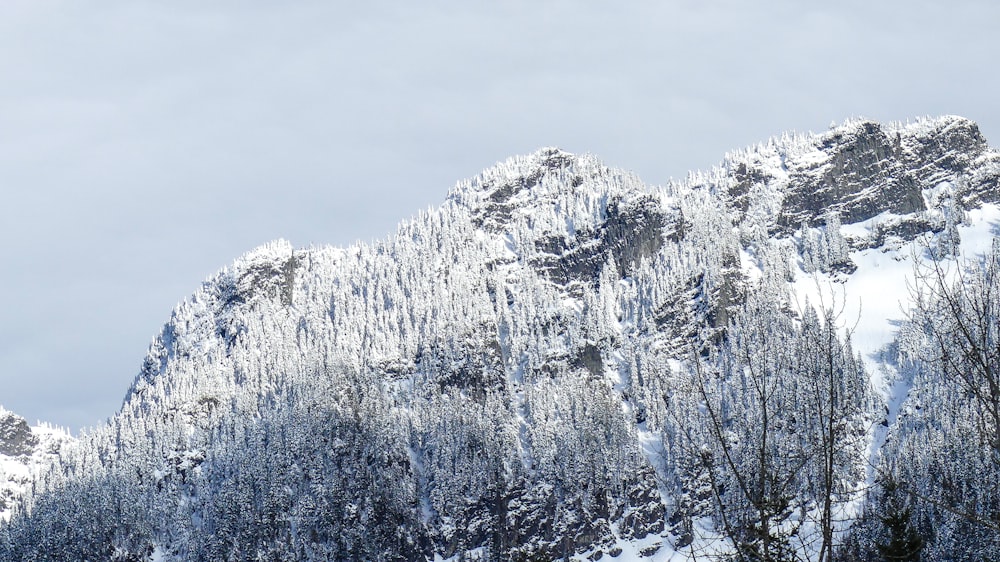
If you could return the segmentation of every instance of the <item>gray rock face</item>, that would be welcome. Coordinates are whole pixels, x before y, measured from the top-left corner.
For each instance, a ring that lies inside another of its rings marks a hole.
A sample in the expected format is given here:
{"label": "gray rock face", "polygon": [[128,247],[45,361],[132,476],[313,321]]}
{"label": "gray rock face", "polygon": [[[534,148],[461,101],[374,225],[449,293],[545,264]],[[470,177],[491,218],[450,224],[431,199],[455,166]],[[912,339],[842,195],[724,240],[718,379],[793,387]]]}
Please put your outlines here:
{"label": "gray rock face", "polygon": [[0,454],[10,456],[29,455],[38,443],[38,439],[32,433],[30,428],[25,419],[10,412],[0,411]]}
{"label": "gray rock face", "polygon": [[987,142],[974,122],[960,118],[952,118],[925,132],[904,140],[908,149],[905,154],[907,163],[920,183],[924,185],[932,185],[949,179],[957,174],[966,173],[972,164],[988,150]]}
{"label": "gray rock face", "polygon": [[[939,201],[928,200],[928,193],[947,181],[958,205],[967,210],[986,202],[1000,202],[1000,153],[990,148],[975,123],[965,118],[951,116],[918,122],[913,125],[884,125],[869,121],[860,121],[832,129],[824,134],[775,143],[730,160],[722,183],[730,206],[742,220],[754,207],[756,197],[766,194],[777,199],[778,206],[769,211],[771,233],[791,234],[804,223],[811,227],[823,226],[826,214],[835,213],[845,225],[871,219],[885,213],[891,215],[885,229],[888,234],[910,240],[924,233],[942,230]],[[868,240],[862,246],[879,242]]]}
{"label": "gray rock face", "polygon": [[865,220],[887,211],[899,214],[908,214],[926,209],[921,193],[921,183],[910,170],[903,156],[902,139],[898,136],[889,138],[878,123],[865,122],[846,134],[838,131],[822,137],[819,141],[821,149],[830,155],[827,161],[795,170],[791,174],[790,189],[785,197],[778,223],[787,228],[793,228],[804,221],[812,225],[822,214],[833,210],[839,211],[843,223],[852,223]]}
{"label": "gray rock face", "polygon": [[[557,175],[563,170],[571,166],[575,160],[574,156],[554,148],[540,150],[537,154],[539,159],[538,164],[532,171],[515,178],[509,178],[502,182],[496,183],[488,182],[482,186],[483,191],[490,193],[484,204],[479,208],[474,220],[477,227],[482,227],[493,232],[502,232],[506,224],[511,220],[516,204],[512,202],[514,196],[539,184],[542,179],[549,175]],[[583,181],[583,177],[575,177],[570,182],[574,187],[579,185]]]}
{"label": "gray rock face", "polygon": [[668,220],[657,202],[651,196],[644,196],[628,201],[610,201],[606,209],[606,220],[594,230],[578,232],[574,240],[570,241],[562,237],[549,237],[540,239],[535,243],[540,255],[531,264],[553,282],[564,285],[572,281],[591,281],[595,279],[605,264],[612,260],[622,275],[628,275],[642,258],[655,254],[664,242],[663,232]]}

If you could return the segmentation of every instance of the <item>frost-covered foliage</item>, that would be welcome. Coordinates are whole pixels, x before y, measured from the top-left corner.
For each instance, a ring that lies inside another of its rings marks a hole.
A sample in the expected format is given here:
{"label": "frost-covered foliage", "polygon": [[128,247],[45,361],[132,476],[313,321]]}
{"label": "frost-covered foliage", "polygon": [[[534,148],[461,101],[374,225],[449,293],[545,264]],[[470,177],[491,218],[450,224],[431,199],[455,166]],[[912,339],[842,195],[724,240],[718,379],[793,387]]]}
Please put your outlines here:
{"label": "frost-covered foliage", "polygon": [[[954,248],[948,224],[961,224],[960,210],[999,198],[1000,156],[986,148],[974,124],[955,117],[887,127],[859,120],[819,135],[786,136],[729,156],[719,169],[655,188],[593,159],[550,149],[511,159],[454,188],[444,205],[402,224],[394,236],[371,246],[297,249],[281,241],[254,250],[212,278],[177,308],[153,344],[118,414],[62,452],[22,499],[10,524],[0,526],[0,558],[14,560],[145,559],[183,560],[419,560],[448,557],[527,560],[619,554],[626,543],[659,536],[646,553],[674,551],[685,557],[831,560],[862,533],[850,534],[866,489],[881,401],[851,343],[850,322],[828,303],[801,304],[788,285],[799,275],[850,276],[853,252],[939,231],[942,248]],[[920,456],[906,470],[928,471],[951,451],[950,426],[927,422],[904,435],[943,440],[928,451],[891,442],[903,454]],[[934,519],[919,512],[928,550],[945,549],[958,519]],[[919,511],[909,496],[883,501],[872,495],[871,505]],[[872,514],[857,524],[864,532],[881,533]],[[991,464],[967,447],[968,468]],[[946,197],[928,197],[944,181],[953,187]],[[944,379],[936,393],[961,391]]]}
{"label": "frost-covered foliage", "polygon": [[707,350],[707,358],[696,361],[689,369],[693,391],[677,395],[675,409],[693,413],[677,427],[696,461],[684,479],[703,482],[713,500],[709,513],[715,513],[721,524],[720,532],[732,542],[741,556],[752,559],[779,560],[790,559],[796,551],[814,552],[818,559],[830,559],[842,506],[856,497],[858,484],[864,480],[863,456],[873,399],[862,365],[853,355],[849,342],[839,339],[835,314],[827,309],[822,320],[810,306],[797,316],[789,308],[787,288],[762,285],[750,293],[730,325],[724,345]]}
{"label": "frost-covered foliage", "polygon": [[963,263],[943,264],[936,260],[918,270],[916,290],[920,292],[916,307],[900,335],[898,354],[902,372],[912,380],[910,394],[894,436],[886,444],[879,468],[881,483],[857,532],[874,544],[887,545],[906,537],[915,538],[925,559],[992,560],[1000,558],[1000,245],[995,240],[991,251],[979,258]]}

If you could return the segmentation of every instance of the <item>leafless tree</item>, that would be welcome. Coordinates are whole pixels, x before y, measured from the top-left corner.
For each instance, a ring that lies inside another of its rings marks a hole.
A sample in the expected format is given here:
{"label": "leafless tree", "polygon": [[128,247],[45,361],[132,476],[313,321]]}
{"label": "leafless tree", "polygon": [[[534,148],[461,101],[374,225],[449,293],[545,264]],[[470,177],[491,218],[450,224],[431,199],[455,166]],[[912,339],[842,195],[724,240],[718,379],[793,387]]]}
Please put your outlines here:
{"label": "leafless tree", "polygon": [[930,345],[930,362],[948,380],[957,384],[972,397],[979,407],[975,409],[976,420],[984,439],[995,452],[1000,456],[1000,243],[994,241],[993,248],[983,257],[949,268],[945,260],[932,260],[915,268],[915,283],[911,289],[916,305],[910,320],[920,326]]}

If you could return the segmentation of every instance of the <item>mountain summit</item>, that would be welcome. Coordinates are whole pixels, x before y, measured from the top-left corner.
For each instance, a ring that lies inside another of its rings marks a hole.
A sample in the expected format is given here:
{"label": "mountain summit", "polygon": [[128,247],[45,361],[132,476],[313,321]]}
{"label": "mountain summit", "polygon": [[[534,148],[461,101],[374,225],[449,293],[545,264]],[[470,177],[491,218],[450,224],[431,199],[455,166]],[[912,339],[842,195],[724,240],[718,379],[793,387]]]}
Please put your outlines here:
{"label": "mountain summit", "polygon": [[998,558],[998,490],[1000,445],[988,407],[994,356],[960,353],[963,322],[991,292],[966,300],[962,288],[992,288],[992,235],[1000,215],[1000,156],[967,118],[943,117],[897,125],[854,119],[820,134],[788,134],[728,155],[719,167],[659,186],[647,186],[635,175],[553,147],[508,160],[452,188],[442,206],[402,223],[394,235],[377,244],[299,249],[281,240],[251,251],[209,279],[177,307],[156,337],[118,414],[55,456],[0,530],[0,557],[5,559],[238,560],[840,559],[871,560],[903,551],[922,552],[929,560],[967,551],[974,560]]}

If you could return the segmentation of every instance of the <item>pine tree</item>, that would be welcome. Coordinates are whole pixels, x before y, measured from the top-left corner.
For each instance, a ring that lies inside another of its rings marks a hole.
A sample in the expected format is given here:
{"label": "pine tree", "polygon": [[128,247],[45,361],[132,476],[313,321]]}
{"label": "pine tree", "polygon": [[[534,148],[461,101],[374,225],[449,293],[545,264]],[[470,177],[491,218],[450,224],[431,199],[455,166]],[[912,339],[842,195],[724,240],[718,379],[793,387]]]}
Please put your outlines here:
{"label": "pine tree", "polygon": [[920,555],[925,543],[911,521],[912,512],[910,507],[905,500],[905,494],[895,479],[891,476],[886,476],[882,486],[883,492],[879,509],[882,514],[878,517],[884,526],[887,538],[875,545],[885,562],[916,562],[920,560]]}

